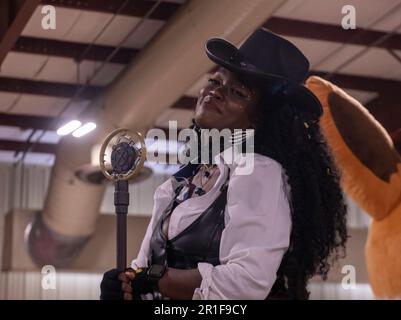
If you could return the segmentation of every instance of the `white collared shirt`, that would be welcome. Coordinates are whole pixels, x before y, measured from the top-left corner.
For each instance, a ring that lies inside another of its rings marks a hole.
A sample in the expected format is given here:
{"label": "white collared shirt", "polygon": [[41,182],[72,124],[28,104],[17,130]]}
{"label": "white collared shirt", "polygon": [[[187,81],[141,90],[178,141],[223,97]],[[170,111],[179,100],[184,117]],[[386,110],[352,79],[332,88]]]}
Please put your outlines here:
{"label": "white collared shirt", "polygon": [[[241,169],[248,165],[244,157],[236,157],[233,164],[226,164],[222,155],[217,155],[221,158],[217,163],[221,173],[212,189],[202,196],[187,199],[176,207],[171,215],[168,227],[168,233],[169,239],[175,237],[195,220],[218,196],[220,188],[226,180],[228,173],[230,176],[225,213],[225,226],[221,238],[219,256],[221,264],[216,266],[206,263],[199,263],[198,268],[202,278],[201,286],[194,291],[193,299],[265,299],[270,291],[276,279],[276,273],[289,244],[291,229],[291,218],[289,202],[289,187],[286,176],[280,164],[271,158],[255,153],[251,170],[246,174],[241,173]],[[172,177],[157,188],[154,195],[154,206],[152,216],[140,249],[138,256],[132,263],[132,268],[147,267],[150,241],[154,227],[163,212],[174,197],[174,187],[175,179]]]}

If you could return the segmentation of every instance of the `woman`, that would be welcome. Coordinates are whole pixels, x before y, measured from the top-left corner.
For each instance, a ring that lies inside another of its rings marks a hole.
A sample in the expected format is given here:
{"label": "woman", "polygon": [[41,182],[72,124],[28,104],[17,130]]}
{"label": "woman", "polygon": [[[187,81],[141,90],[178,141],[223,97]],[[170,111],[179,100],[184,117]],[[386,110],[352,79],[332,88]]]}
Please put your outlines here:
{"label": "woman", "polygon": [[345,247],[347,237],[346,224],[346,208],[339,184],[339,174],[317,123],[322,110],[315,96],[302,85],[309,68],[309,62],[292,43],[264,29],[259,29],[252,34],[239,49],[222,39],[214,38],[207,41],[206,50],[207,56],[220,67],[210,78],[206,87],[201,90],[197,103],[194,119],[194,129],[254,129],[254,148],[252,169],[249,174],[238,174],[238,169],[244,166],[243,157],[231,164],[224,162],[223,152],[212,157],[221,157],[221,162],[216,165],[188,164],[156,190],[152,217],[137,259],[132,264],[133,268],[121,273],[114,269],[105,273],[101,285],[101,299],[143,299],[150,296],[177,299],[308,299],[307,281],[316,274],[326,278],[331,263]]}

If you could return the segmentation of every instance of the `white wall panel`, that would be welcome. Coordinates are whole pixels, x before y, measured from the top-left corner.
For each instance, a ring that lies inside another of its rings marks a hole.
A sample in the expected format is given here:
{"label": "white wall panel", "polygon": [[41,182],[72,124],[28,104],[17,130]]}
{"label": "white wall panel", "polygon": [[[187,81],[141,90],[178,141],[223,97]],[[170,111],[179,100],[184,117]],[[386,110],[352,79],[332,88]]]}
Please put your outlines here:
{"label": "white wall panel", "polygon": [[[56,276],[56,290],[43,290],[41,286],[42,276],[40,272],[10,272],[0,273],[0,299],[99,299],[99,284],[101,280],[101,274],[88,274],[59,272]],[[51,167],[36,165],[18,166],[14,168],[12,164],[0,163],[0,234],[4,235],[4,215],[11,207],[12,202],[15,207],[22,206],[27,208],[38,209],[42,207],[46,193],[51,172]],[[153,203],[153,194],[155,189],[169,177],[165,174],[154,174],[149,180],[130,186],[131,196],[130,200],[132,205],[129,214],[150,215]],[[312,299],[372,299],[369,284],[358,284],[356,290],[345,290],[339,285],[332,283],[312,283],[310,287]],[[369,223],[367,215],[362,213],[355,204],[351,202],[349,216],[350,227],[365,228]],[[101,209],[103,213],[110,213],[114,211],[113,200],[113,189],[111,185],[107,190]],[[3,237],[0,237],[0,261]]]}

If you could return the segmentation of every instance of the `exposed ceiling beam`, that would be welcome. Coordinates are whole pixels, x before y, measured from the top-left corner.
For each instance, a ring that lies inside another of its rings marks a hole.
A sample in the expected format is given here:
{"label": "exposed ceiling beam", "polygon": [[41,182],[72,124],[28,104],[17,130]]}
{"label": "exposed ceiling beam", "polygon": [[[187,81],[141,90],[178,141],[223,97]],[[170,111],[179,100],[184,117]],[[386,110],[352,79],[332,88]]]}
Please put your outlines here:
{"label": "exposed ceiling beam", "polygon": [[[12,48],[23,30],[26,24],[32,15],[37,6],[40,2],[40,0],[26,0],[22,2],[20,1],[2,0],[0,7],[0,20],[3,21],[1,25],[3,30],[0,30],[0,66],[5,58],[7,54]],[[16,7],[16,3],[20,3],[20,5]],[[16,11],[14,18],[13,15],[14,11]],[[3,20],[7,20],[6,24]]]}
{"label": "exposed ceiling beam", "polygon": [[[52,82],[0,77],[0,91],[45,95],[71,98],[77,89],[76,85],[72,84]],[[398,92],[401,87],[401,81],[352,75],[344,74],[336,74],[329,80],[343,88],[375,92]],[[196,103],[196,98],[194,97],[184,96],[177,101],[171,108],[179,109],[194,110]],[[98,86],[89,86],[80,96],[81,98],[88,99],[93,99],[105,88]],[[311,71],[311,74],[326,77],[328,73],[317,71]]]}
{"label": "exposed ceiling beam", "polygon": [[[319,40],[342,43],[347,42],[358,45],[370,45],[380,38],[386,35],[385,32],[363,29],[345,31],[338,25],[275,17],[271,17],[263,26],[277,33],[284,35]],[[76,59],[80,58],[82,53],[89,44],[21,36],[18,40],[13,49],[14,51],[27,53],[60,56]],[[86,54],[85,59],[99,61],[103,61],[115,48],[111,46],[96,45],[92,45],[91,50]],[[121,48],[113,58],[111,62],[123,64],[128,64],[138,51],[137,49],[125,48]],[[394,34],[388,39],[376,46],[394,50],[401,49],[401,34]],[[54,1],[46,1],[53,2],[60,6],[74,7],[84,6],[95,9],[96,5],[90,1],[88,3],[72,1],[66,3],[60,0]],[[99,3],[103,10],[112,10],[116,4],[111,4],[106,8],[104,3]]]}
{"label": "exposed ceiling beam", "polygon": [[[39,38],[21,36],[13,47],[13,51],[32,54],[36,54],[56,56],[70,58],[77,60],[82,58],[82,54],[90,44],[63,41]],[[92,45],[89,51],[85,53],[84,60],[104,61],[116,48],[112,46],[98,45]],[[122,64],[128,64],[138,51],[137,49],[125,48],[121,48],[113,57],[110,62]]]}
{"label": "exposed ceiling beam", "polygon": [[[387,94],[388,95],[382,95],[367,103],[366,106],[372,113],[385,127],[389,132],[401,127],[401,105],[392,96]],[[65,121],[61,120],[54,124],[52,124],[54,117],[23,115],[14,114],[0,113],[0,125],[11,126],[15,126],[24,129],[30,128],[39,130],[50,127],[51,130],[55,130]],[[194,110],[196,103],[196,98],[186,96],[177,101],[173,106],[173,108],[187,110]],[[158,128],[164,130],[168,135],[168,128]],[[399,114],[399,116],[393,116],[389,117],[385,115],[391,114],[392,115]]]}
{"label": "exposed ceiling beam", "polygon": [[56,152],[57,144],[53,144],[41,143],[35,144],[22,141],[4,140],[0,140],[0,150],[19,152],[26,150],[26,148],[28,148],[32,147],[32,150],[29,150],[29,152],[33,152],[44,153],[53,154]]}
{"label": "exposed ceiling beam", "polygon": [[55,123],[57,124],[52,125],[52,123],[55,118],[46,116],[38,116],[24,115],[5,113],[0,113],[0,125],[7,126],[13,126],[18,127],[22,129],[26,129],[30,128],[39,130],[47,128],[51,125],[50,130],[55,130],[60,126],[58,125],[64,120],[58,120],[59,124]]}
{"label": "exposed ceiling beam", "polygon": [[[401,89],[401,81],[374,77],[364,76],[360,76],[348,74],[337,74],[337,73],[329,78],[329,80],[342,88],[360,90],[374,92],[399,92]],[[312,70],[310,72],[311,75],[316,75],[325,78],[330,74],[328,72],[324,72]]]}
{"label": "exposed ceiling beam", "polygon": [[[0,91],[10,92],[24,94],[33,94],[53,96],[69,98],[73,97],[79,86],[72,84],[55,82],[41,81],[3,77],[0,77]],[[80,95],[80,99],[93,99],[100,93],[105,89],[99,86],[88,86]]]}
{"label": "exposed ceiling beam", "polygon": [[[396,91],[397,92],[401,90],[401,81],[397,80],[387,79],[375,77],[354,75],[350,74],[336,73],[332,76],[330,76],[330,80],[339,86],[343,88],[349,89],[353,89],[365,91],[378,92]],[[330,75],[330,72],[326,72],[315,70],[310,70],[308,75],[316,75],[320,77],[325,78]],[[216,65],[210,70],[210,73],[216,72],[220,66]]]}
{"label": "exposed ceiling beam", "polygon": [[[382,93],[397,92],[401,91],[401,81],[361,76],[352,75],[344,74],[334,74],[329,80],[342,88]],[[175,103],[171,108],[177,109],[194,110],[196,103],[197,99],[194,97],[184,96]],[[316,75],[325,78],[329,73],[319,71],[315,71],[311,70],[310,75]],[[211,69],[215,71],[215,68]]]}
{"label": "exposed ceiling beam", "polygon": [[[41,0],[42,4],[53,5],[57,7],[62,7],[81,10],[94,11],[106,13],[115,14],[123,4],[125,0],[67,0]],[[141,17],[145,16],[155,3],[155,1],[143,0],[130,0],[128,4],[118,14],[137,17]],[[178,3],[168,2],[162,2],[148,18],[160,20],[168,20],[177,10],[182,5]]]}
{"label": "exposed ceiling beam", "polygon": [[[326,41],[368,46],[373,44],[374,42],[388,34],[387,32],[378,31],[360,28],[353,30],[344,30],[341,25],[337,25],[299,20],[275,17],[271,17],[263,26],[272,31],[281,35]],[[384,41],[377,44],[376,47],[401,50],[401,34],[395,34],[392,35]]]}

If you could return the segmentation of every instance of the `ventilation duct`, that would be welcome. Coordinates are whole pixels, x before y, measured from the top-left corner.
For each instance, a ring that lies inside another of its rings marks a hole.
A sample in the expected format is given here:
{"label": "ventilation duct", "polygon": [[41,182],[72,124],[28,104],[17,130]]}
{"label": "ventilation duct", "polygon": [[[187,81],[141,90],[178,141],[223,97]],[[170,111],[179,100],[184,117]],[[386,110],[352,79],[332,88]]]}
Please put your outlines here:
{"label": "ventilation duct", "polygon": [[136,130],[145,130],[151,127],[158,115],[181,97],[189,87],[213,66],[204,53],[204,43],[206,39],[215,36],[220,36],[238,44],[249,34],[265,22],[272,13],[285,0],[256,0],[252,1],[234,0],[193,0],[183,6],[166,26],[123,72],[107,90],[104,94],[91,104],[81,121],[90,120],[97,123],[97,129],[86,137],[78,139],[66,137],[59,143],[48,192],[43,211],[31,225],[27,232],[28,246],[32,257],[39,265],[50,264],[57,266],[64,266],[68,265],[93,233],[95,229],[101,203],[104,194],[105,186],[83,182],[76,175],[77,169],[89,163],[91,148],[105,137],[108,132],[118,127],[125,127]]}

